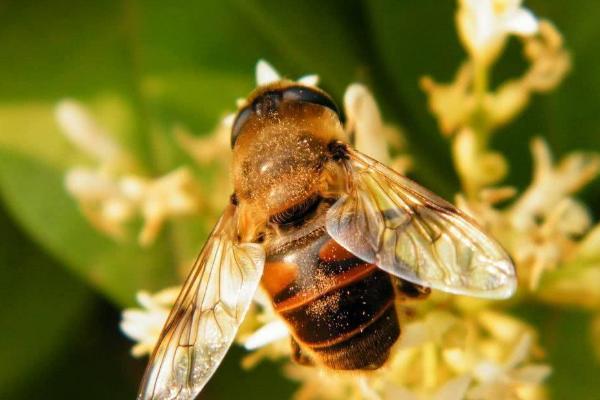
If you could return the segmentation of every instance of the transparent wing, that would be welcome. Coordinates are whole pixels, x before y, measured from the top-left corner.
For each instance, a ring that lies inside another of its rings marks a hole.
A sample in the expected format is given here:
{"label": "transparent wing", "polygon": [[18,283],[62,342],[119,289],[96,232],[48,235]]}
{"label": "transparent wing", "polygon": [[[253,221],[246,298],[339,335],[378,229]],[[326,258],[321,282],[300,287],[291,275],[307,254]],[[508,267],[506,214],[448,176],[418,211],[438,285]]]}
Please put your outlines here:
{"label": "transparent wing", "polygon": [[509,256],[495,240],[485,234],[473,220],[449,203],[410,180],[378,162],[352,149],[347,148],[348,159],[343,161],[350,176],[347,190],[328,211],[326,227],[329,234],[341,245],[361,259],[373,263],[391,274],[414,283],[453,293],[488,298],[509,298],[516,289],[515,271]]}
{"label": "transparent wing", "polygon": [[193,399],[201,390],[215,371],[227,352],[248,309],[260,281],[263,269],[265,256],[262,246],[254,244],[242,244],[236,243],[233,226],[235,221],[235,208],[231,205],[220,219],[196,261],[166,322],[145,373],[138,396],[139,400]]}

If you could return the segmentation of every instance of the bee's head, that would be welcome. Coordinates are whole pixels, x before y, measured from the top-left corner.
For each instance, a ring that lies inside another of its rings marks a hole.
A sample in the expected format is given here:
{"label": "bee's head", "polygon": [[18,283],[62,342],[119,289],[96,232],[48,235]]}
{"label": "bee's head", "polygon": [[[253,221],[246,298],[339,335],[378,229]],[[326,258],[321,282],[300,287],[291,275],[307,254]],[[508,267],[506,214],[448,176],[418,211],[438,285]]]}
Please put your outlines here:
{"label": "bee's head", "polygon": [[332,99],[325,93],[318,89],[287,82],[279,82],[273,85],[261,88],[250,96],[246,106],[239,111],[232,128],[233,167],[234,189],[239,200],[254,204],[262,208],[270,215],[278,213],[306,200],[317,192],[321,183],[321,172],[329,157],[327,145],[334,140],[345,140],[338,109]]}
{"label": "bee's head", "polygon": [[282,107],[291,103],[302,104],[310,104],[325,108],[334,113],[339,119],[340,115],[339,109],[330,96],[323,91],[315,87],[291,83],[286,81],[280,81],[273,84],[259,88],[249,95],[245,106],[239,110],[234,121],[231,133],[231,147],[234,148],[238,138],[242,133],[248,130],[246,126],[247,122],[253,118],[270,119],[274,119],[280,117],[281,112],[286,112]]}

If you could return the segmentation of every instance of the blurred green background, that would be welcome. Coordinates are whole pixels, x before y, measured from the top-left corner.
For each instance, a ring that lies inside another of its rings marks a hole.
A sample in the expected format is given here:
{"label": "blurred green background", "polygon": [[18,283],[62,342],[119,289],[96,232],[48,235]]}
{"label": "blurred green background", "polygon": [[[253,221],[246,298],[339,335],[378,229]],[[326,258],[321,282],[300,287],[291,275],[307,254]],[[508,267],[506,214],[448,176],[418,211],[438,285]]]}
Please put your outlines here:
{"label": "blurred green background", "polygon": [[[318,72],[324,87],[340,102],[346,84],[362,80],[374,90],[387,118],[405,128],[418,180],[447,197],[458,191],[458,180],[453,172],[448,144],[440,135],[417,82],[421,75],[430,74],[438,80],[450,80],[464,56],[454,30],[454,0],[292,1],[71,0],[0,0],[0,390],[0,399],[46,398],[133,399],[145,361],[129,357],[130,342],[117,330],[121,307],[134,304],[136,290],[162,288],[175,282],[173,267],[198,249],[213,218],[171,223],[150,249],[139,248],[133,236],[122,246],[92,229],[64,190],[63,175],[67,167],[90,162],[61,135],[53,115],[56,102],[66,96],[82,101],[138,160],[147,174],[159,175],[190,161],[174,143],[172,127],[182,125],[199,136],[210,131],[225,112],[233,110],[235,99],[246,95],[254,86],[254,64],[261,57],[289,77]],[[528,141],[535,135],[545,136],[557,157],[575,149],[600,150],[600,5],[594,0],[581,0],[576,2],[531,0],[525,6],[556,23],[573,55],[574,69],[560,88],[549,95],[535,98],[527,111],[495,138],[494,147],[507,154],[511,167],[508,183],[523,188],[532,176]],[[543,330],[542,342],[555,371],[549,381],[552,398],[600,399],[600,365],[591,350],[588,312],[551,307],[533,306],[516,311]],[[242,372],[238,362],[244,351],[234,348],[202,397],[208,399],[287,399],[295,386],[281,377],[278,366],[266,362],[250,372]],[[524,69],[517,41],[513,40],[495,71],[497,82]],[[582,195],[597,219],[600,214],[600,181],[596,181]],[[197,169],[198,174],[210,180],[210,170]]]}

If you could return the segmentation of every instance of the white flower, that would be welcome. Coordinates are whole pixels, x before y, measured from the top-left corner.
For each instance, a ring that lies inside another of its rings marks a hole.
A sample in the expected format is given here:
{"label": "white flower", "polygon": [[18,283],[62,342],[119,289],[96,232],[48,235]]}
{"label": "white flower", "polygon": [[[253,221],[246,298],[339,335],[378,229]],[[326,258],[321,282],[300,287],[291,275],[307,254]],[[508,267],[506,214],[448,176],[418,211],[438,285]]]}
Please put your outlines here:
{"label": "white flower", "polygon": [[384,163],[389,163],[389,158],[388,145],[384,136],[384,127],[380,112],[373,96],[364,85],[355,83],[350,85],[346,90],[344,97],[344,109],[347,117],[346,128],[347,132],[354,136],[354,144],[357,149],[374,158]]}
{"label": "white flower", "polygon": [[161,177],[154,179],[142,178],[138,176],[126,176],[121,180],[120,185],[123,194],[138,207],[140,212],[144,219],[144,225],[139,237],[140,244],[148,245],[156,238],[163,224],[167,218],[193,214],[198,211],[200,195],[192,174],[187,168],[182,167]]}
{"label": "white flower", "polygon": [[75,197],[82,201],[96,201],[101,200],[115,196],[119,196],[119,188],[117,182],[108,175],[92,169],[80,167],[75,167],[68,171],[65,178],[65,185],[68,191]]}
{"label": "white flower", "polygon": [[467,195],[472,196],[477,193],[477,189],[499,181],[504,177],[507,171],[508,167],[506,160],[500,153],[491,151],[481,151],[478,139],[476,132],[472,129],[467,127],[458,131],[452,147],[456,168],[462,179],[465,191]]}
{"label": "white flower", "polygon": [[267,345],[279,340],[289,337],[289,331],[286,325],[281,320],[277,319],[264,325],[243,340],[243,344],[246,350],[256,350]]}
{"label": "white flower", "polygon": [[74,144],[82,150],[96,159],[101,162],[107,162],[116,161],[121,155],[121,150],[118,145],[114,142],[106,131],[98,124],[81,104],[75,101],[66,99],[58,103],[55,110],[56,119],[62,129],[65,136]]}
{"label": "white flower", "polygon": [[97,229],[114,238],[122,238],[124,234],[123,224],[129,220],[136,212],[136,206],[121,192],[117,178],[102,170],[79,167],[75,167],[67,171],[65,178],[65,186],[68,192],[77,200],[82,211],[93,225]]}
{"label": "white flower", "polygon": [[532,350],[533,338],[532,333],[524,332],[504,362],[496,362],[487,360],[477,363],[473,370],[474,377],[479,383],[468,392],[468,399],[502,400],[508,398],[529,398],[522,394],[531,392],[531,388],[536,386],[543,382],[551,373],[551,367],[541,364],[525,364]]}
{"label": "white flower", "polygon": [[142,245],[148,245],[155,239],[166,218],[194,214],[198,209],[200,197],[198,188],[192,175],[188,169],[180,168],[155,179],[124,173],[131,165],[127,156],[111,138],[109,134],[97,123],[81,104],[70,100],[64,100],[56,106],[56,117],[65,135],[71,142],[98,161],[96,167],[73,167],[66,172],[65,179],[66,189],[78,202],[82,211],[94,226],[101,231],[115,238],[121,238],[124,234],[124,224],[131,220],[136,214],[141,214],[145,221],[139,240]]}
{"label": "white flower", "polygon": [[475,384],[468,392],[466,398],[472,400],[501,400],[510,398],[529,399],[537,399],[541,398],[540,392],[543,382],[551,372],[550,367],[544,364],[537,364],[530,361],[536,350],[536,343],[534,330],[522,322],[508,315],[484,310],[476,315],[474,320],[467,325],[465,347],[449,347],[443,350],[443,357],[448,366],[457,373],[468,374],[472,377]]}
{"label": "white flower", "polygon": [[259,60],[256,66],[256,80],[257,86],[262,86],[267,85],[271,83],[279,81],[281,78],[280,74],[267,62],[264,60]]}
{"label": "white flower", "polygon": [[105,171],[78,167],[68,170],[65,177],[65,185],[69,193],[78,201],[81,208],[84,213],[96,228],[115,238],[121,238],[124,232],[123,225],[139,214],[144,218],[144,226],[139,235],[139,242],[143,245],[149,245],[155,239],[166,219],[179,216],[194,214],[199,209],[200,195],[192,174],[185,168],[181,168],[161,177],[153,179],[132,175],[121,177],[108,175]]}
{"label": "white flower", "polygon": [[385,400],[395,400],[399,399],[406,400],[463,400],[472,379],[468,374],[465,374],[449,380],[433,393],[425,393],[427,394],[416,393],[403,387],[398,387],[390,384],[386,389],[382,398]]}
{"label": "white flower", "polygon": [[231,180],[229,174],[229,169],[232,157],[231,144],[231,129],[236,115],[233,112],[224,116],[213,130],[213,131],[205,135],[195,135],[180,125],[176,126],[173,130],[174,135],[181,149],[187,153],[196,163],[202,167],[211,166],[216,175],[210,188],[203,190],[203,206],[207,206],[202,211],[211,214],[215,213],[215,217],[222,212],[223,203],[225,204],[232,191]]}
{"label": "white flower", "polygon": [[537,289],[543,273],[555,269],[571,257],[576,246],[577,238],[583,236],[590,228],[592,224],[591,215],[585,206],[571,196],[596,176],[600,170],[600,156],[596,154],[573,153],[563,159],[558,165],[554,165],[550,150],[545,142],[539,138],[532,141],[532,150],[535,165],[533,182],[511,207],[505,212],[505,220],[512,225],[512,243],[508,243],[514,257],[520,267],[521,281],[526,282],[531,289]]}
{"label": "white flower", "polygon": [[377,103],[373,95],[365,85],[354,83],[348,86],[345,92],[343,101],[346,120],[344,128],[349,137],[353,139],[354,147],[358,150],[392,167],[402,173],[407,171],[411,162],[409,157],[402,155],[394,158],[390,157],[390,150],[400,150],[403,146],[403,136],[399,129],[384,122]]}
{"label": "white flower", "polygon": [[125,334],[136,342],[132,350],[132,354],[137,357],[151,353],[157,341],[164,324],[181,288],[179,287],[174,287],[163,290],[152,295],[144,291],[137,293],[137,299],[142,308],[128,309],[123,311],[120,327]]}
{"label": "white flower", "polygon": [[180,147],[192,157],[198,164],[203,166],[216,161],[229,167],[229,163],[231,159],[231,151],[230,147],[231,133],[231,129],[236,116],[235,114],[231,113],[226,115],[220,120],[214,130],[206,135],[198,136],[194,135],[181,126],[176,126],[173,131]]}
{"label": "white flower", "polygon": [[525,229],[535,224],[536,219],[550,215],[553,209],[560,205],[561,201],[567,198],[597,176],[600,171],[600,155],[591,153],[575,152],[564,158],[558,165],[554,166],[550,149],[544,140],[537,138],[532,141],[531,146],[535,165],[533,182],[525,192],[511,208],[511,221],[518,228]]}
{"label": "white flower", "polygon": [[460,36],[463,43],[473,58],[486,64],[492,62],[497,56],[509,34],[528,36],[535,34],[538,30],[538,22],[535,16],[527,9],[521,6],[522,0],[461,0],[457,16],[457,23]]}
{"label": "white flower", "polygon": [[[281,76],[273,66],[264,60],[258,60],[256,67],[256,82],[259,87],[273,83],[282,80]],[[318,75],[310,74],[311,75],[306,75],[298,79],[297,82],[302,84],[306,86],[317,86],[319,82],[319,78]]]}

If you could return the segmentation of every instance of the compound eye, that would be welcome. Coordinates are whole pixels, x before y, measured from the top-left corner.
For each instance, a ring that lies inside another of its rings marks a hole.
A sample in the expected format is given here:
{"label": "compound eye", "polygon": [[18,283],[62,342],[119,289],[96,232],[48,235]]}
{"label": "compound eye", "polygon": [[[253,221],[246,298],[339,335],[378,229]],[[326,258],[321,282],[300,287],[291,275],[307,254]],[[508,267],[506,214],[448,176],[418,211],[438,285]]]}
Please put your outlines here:
{"label": "compound eye", "polygon": [[298,101],[311,103],[320,105],[328,108],[335,112],[340,117],[340,113],[336,105],[330,97],[323,93],[311,89],[303,86],[294,86],[288,88],[284,90],[282,96],[284,101]]}
{"label": "compound eye", "polygon": [[240,133],[244,125],[252,114],[253,112],[252,108],[249,105],[238,112],[233,124],[231,134],[231,148],[233,148]]}

